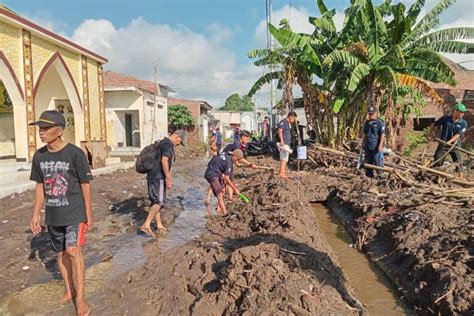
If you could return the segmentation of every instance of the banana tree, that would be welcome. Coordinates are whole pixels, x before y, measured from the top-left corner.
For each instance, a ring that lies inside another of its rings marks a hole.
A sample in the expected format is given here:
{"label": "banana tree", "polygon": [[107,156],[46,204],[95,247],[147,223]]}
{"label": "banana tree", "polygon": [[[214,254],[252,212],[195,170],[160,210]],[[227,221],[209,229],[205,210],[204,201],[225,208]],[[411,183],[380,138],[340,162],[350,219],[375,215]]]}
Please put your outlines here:
{"label": "banana tree", "polygon": [[[350,70],[351,74],[346,87],[348,94],[353,97],[359,95],[367,96],[367,102],[358,105],[364,107],[373,106],[382,110],[389,125],[389,131],[396,128],[390,124],[399,121],[390,116],[397,111],[396,99],[399,86],[409,84],[413,87],[422,88],[429,95],[435,98],[435,94],[425,81],[442,82],[452,85],[456,84],[453,72],[439,53],[443,52],[458,53],[468,53],[472,51],[474,44],[460,41],[466,39],[473,38],[474,28],[456,28],[432,32],[433,28],[437,26],[439,15],[455,1],[453,0],[443,0],[418,22],[419,15],[424,4],[423,0],[416,1],[407,12],[405,6],[401,3],[394,5],[388,0],[378,7],[373,5],[371,0],[356,0],[346,12],[346,28],[350,27],[352,34],[358,34],[357,38],[352,39],[357,42],[358,50],[354,52],[353,45],[337,50],[330,54],[324,59],[323,64],[331,67],[343,65]],[[339,102],[335,110],[338,111],[349,105],[355,106],[345,97],[343,101]],[[381,108],[381,101],[385,94],[391,96]],[[388,16],[393,18],[389,21],[383,19]]]}

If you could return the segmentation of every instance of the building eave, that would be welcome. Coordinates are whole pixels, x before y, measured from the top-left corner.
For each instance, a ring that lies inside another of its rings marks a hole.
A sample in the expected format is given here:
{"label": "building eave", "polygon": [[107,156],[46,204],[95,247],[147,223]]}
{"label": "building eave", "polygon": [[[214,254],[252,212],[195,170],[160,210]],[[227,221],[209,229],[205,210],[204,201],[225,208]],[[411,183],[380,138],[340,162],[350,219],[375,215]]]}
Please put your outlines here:
{"label": "building eave", "polygon": [[99,55],[73,42],[26,19],[1,6],[0,8],[0,20],[3,20],[10,24],[12,24],[29,31],[38,36],[49,40],[65,48],[70,50],[79,52],[83,55],[88,57],[102,64],[109,62],[106,58]]}
{"label": "building eave", "polygon": [[141,93],[142,95],[144,90],[141,89],[133,86],[127,87],[117,86],[119,87],[111,86],[105,86],[104,89],[105,92],[117,92],[128,91],[137,93],[141,95]]}

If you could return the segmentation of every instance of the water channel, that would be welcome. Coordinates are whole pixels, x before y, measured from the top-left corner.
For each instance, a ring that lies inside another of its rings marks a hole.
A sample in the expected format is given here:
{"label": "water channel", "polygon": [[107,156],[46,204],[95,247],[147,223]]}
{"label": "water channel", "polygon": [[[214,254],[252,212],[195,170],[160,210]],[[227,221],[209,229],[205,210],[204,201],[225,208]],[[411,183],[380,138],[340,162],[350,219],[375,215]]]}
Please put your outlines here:
{"label": "water channel", "polygon": [[352,247],[352,239],[333,213],[328,208],[321,204],[315,204],[313,207],[319,222],[320,229],[335,252],[339,263],[346,276],[347,276],[356,296],[362,303],[370,315],[412,315],[410,311],[396,295],[393,288],[392,284],[384,273],[362,253]]}

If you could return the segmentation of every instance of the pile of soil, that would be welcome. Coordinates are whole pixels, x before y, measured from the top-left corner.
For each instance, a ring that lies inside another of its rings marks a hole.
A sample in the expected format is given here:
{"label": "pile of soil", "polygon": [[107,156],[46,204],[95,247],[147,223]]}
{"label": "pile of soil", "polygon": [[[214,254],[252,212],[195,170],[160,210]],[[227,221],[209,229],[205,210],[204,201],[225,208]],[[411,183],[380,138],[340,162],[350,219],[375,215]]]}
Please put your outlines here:
{"label": "pile of soil", "polygon": [[318,230],[315,215],[309,205],[308,197],[317,195],[317,179],[306,178],[302,186],[313,184],[313,190],[297,199],[297,184],[293,181],[286,182],[277,179],[268,171],[245,171],[238,180],[243,193],[255,198],[248,204],[239,201],[230,206],[231,215],[227,217],[211,216],[207,230],[193,241],[181,247],[153,255],[144,269],[131,273],[118,281],[114,290],[118,295],[108,295],[107,312],[120,313],[139,313],[181,314],[185,313],[208,314],[296,314],[300,315],[329,314],[357,315],[363,311],[363,307],[355,298],[324,237]]}
{"label": "pile of soil", "polygon": [[[332,179],[338,176],[337,186],[329,186],[328,204],[339,217],[348,229],[354,233],[356,246],[367,253],[372,260],[378,263],[398,286],[402,297],[419,313],[466,314],[474,310],[474,301],[472,295],[472,286],[474,279],[472,272],[474,247],[473,238],[474,213],[471,199],[452,199],[448,196],[438,196],[437,192],[413,187],[389,175],[380,180],[367,179],[361,176],[361,171],[356,171],[354,161],[321,153],[314,155],[313,172],[321,176],[330,174]],[[432,183],[439,180],[423,176],[424,183]],[[451,190],[462,189],[454,185],[449,185]],[[311,166],[306,162],[306,169],[310,170]]]}

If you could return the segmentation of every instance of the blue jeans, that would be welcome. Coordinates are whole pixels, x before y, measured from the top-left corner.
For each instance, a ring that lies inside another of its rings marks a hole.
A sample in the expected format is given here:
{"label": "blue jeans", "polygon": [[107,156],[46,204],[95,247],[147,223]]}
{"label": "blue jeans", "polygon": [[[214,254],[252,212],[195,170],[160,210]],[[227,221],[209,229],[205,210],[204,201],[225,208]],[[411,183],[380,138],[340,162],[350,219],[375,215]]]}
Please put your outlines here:
{"label": "blue jeans", "polygon": [[[384,167],[382,153],[377,150],[366,150],[365,153],[365,163],[370,164],[381,167]],[[374,174],[372,169],[366,168],[366,176],[374,178]],[[383,173],[382,171],[376,171],[379,175]]]}

